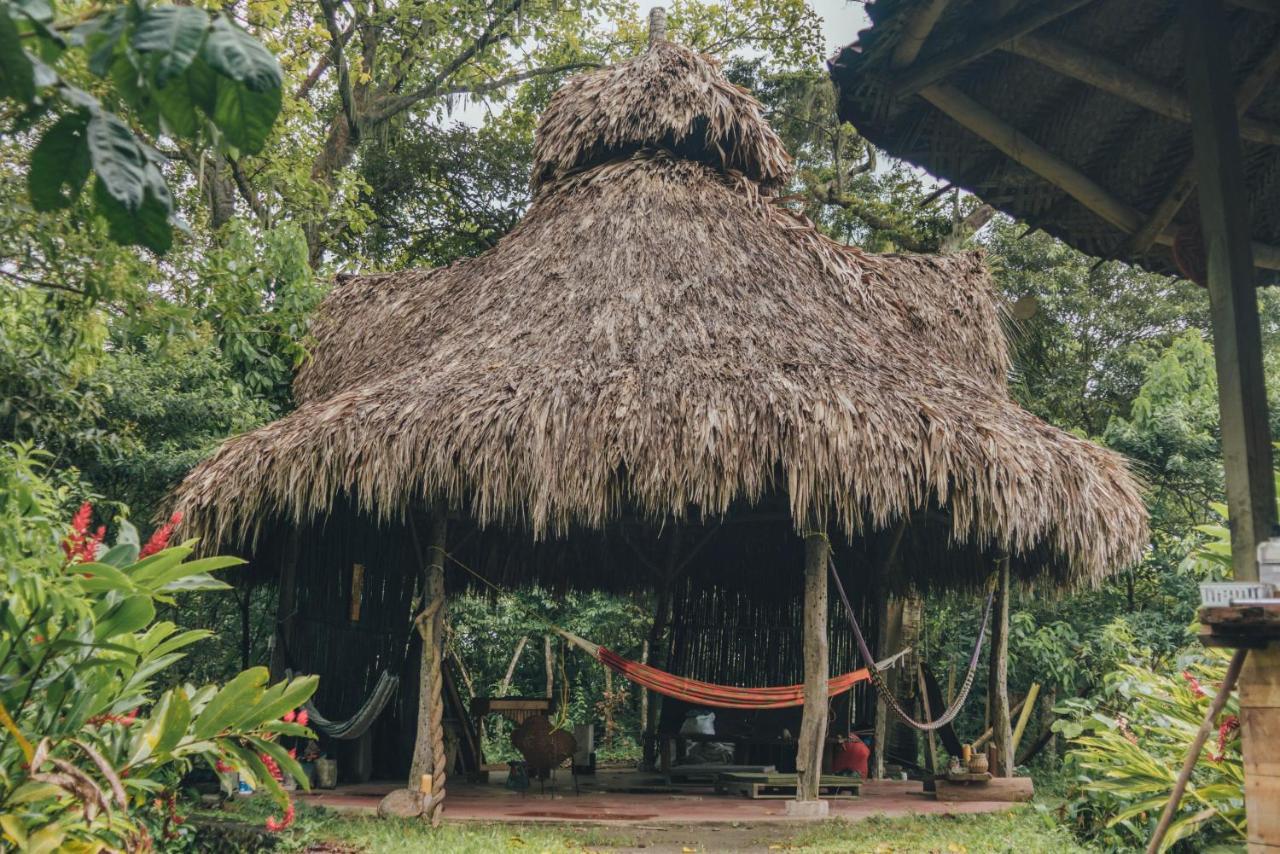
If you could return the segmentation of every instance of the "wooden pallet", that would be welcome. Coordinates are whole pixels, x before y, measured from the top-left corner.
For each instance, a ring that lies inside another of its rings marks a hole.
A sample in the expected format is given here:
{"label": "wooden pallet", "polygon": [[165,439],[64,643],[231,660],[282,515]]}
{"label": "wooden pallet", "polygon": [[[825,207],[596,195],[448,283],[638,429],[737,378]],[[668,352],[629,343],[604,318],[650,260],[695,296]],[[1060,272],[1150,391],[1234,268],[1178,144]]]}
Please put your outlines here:
{"label": "wooden pallet", "polygon": [[[753,799],[790,799],[796,796],[797,779],[795,774],[757,774],[728,773],[717,776],[716,791],[722,794],[740,794]],[[820,797],[828,799],[856,799],[860,793],[861,779],[836,775],[824,775],[820,778],[819,791]]]}
{"label": "wooden pallet", "polygon": [[700,780],[713,783],[722,774],[772,774],[776,772],[776,767],[772,765],[740,765],[686,764],[672,766],[666,775],[669,782]]}

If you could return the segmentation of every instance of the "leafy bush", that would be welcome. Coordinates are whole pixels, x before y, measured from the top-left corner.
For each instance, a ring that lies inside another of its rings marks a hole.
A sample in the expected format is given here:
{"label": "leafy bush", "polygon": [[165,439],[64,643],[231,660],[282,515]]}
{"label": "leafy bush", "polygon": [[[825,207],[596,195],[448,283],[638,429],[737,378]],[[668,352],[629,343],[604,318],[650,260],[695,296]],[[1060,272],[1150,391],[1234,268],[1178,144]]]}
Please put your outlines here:
{"label": "leafy bush", "polygon": [[[1180,674],[1161,674],[1133,664],[1125,664],[1108,677],[1100,698],[1068,701],[1056,710],[1064,716],[1053,727],[1073,742],[1066,766],[1075,776],[1074,803],[1063,807],[1079,831],[1111,848],[1144,843],[1150,836],[1170,794],[1193,739],[1207,711],[1214,692],[1225,676],[1227,655],[1212,650],[1188,662]],[[1210,741],[1200,759],[1165,842],[1165,848],[1196,834],[1197,847],[1216,841],[1242,841],[1245,836],[1243,769],[1238,726],[1238,700],[1231,698],[1222,712],[1218,739]]]}
{"label": "leafy bush", "polygon": [[43,479],[39,452],[23,446],[7,446],[0,456],[0,724],[7,733],[0,745],[0,828],[7,843],[33,851],[138,850],[181,837],[185,831],[173,797],[182,775],[200,762],[220,771],[232,770],[273,795],[289,816],[291,807],[279,781],[287,774],[305,785],[306,776],[296,761],[276,740],[281,736],[311,737],[291,712],[315,691],[315,676],[269,685],[265,668],[246,669],[224,685],[176,685],[160,691],[158,681],[189,647],[209,637],[206,631],[183,631],[171,622],[156,620],[156,603],[172,603],[178,593],[226,587],[209,573],[241,562],[224,556],[191,560],[192,542],[168,548],[169,524],[142,545],[133,526],[120,521],[118,541],[108,548],[103,542],[106,526],[92,527],[90,505],[82,506],[69,531],[59,520],[59,505],[66,496]]}

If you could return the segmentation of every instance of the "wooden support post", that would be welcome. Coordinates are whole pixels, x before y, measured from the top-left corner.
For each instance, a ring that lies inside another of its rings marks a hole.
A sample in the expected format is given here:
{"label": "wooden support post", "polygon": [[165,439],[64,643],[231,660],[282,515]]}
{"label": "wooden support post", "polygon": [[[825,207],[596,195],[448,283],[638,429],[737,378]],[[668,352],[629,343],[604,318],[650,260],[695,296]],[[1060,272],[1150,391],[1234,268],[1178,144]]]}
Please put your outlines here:
{"label": "wooden support post", "polygon": [[278,584],[276,630],[273,636],[270,669],[273,682],[283,679],[289,666],[289,655],[293,653],[294,629],[297,606],[296,592],[297,586],[297,574],[301,537],[297,528],[292,528],[287,535]]}
{"label": "wooden support post", "polygon": [[[409,778],[409,789],[418,789],[424,801],[430,796],[430,802],[424,805],[434,821],[438,822],[439,808],[444,796],[445,762],[443,716],[444,562],[447,531],[447,517],[443,507],[435,507],[431,515],[424,566],[424,609],[435,609],[418,624],[423,640],[419,671],[419,694],[417,728]],[[421,791],[421,781],[430,781],[430,791]]]}
{"label": "wooden support post", "polygon": [[[917,661],[916,673],[921,706],[923,711],[923,719],[926,723],[934,721],[934,712],[930,705],[924,673],[923,662]],[[935,732],[931,729],[927,734],[927,749],[926,754],[928,766],[928,770],[931,775],[937,775],[939,770]]]}
{"label": "wooden support post", "polygon": [[804,572],[803,622],[804,702],[796,758],[797,778],[796,803],[821,803],[822,807],[804,806],[787,808],[794,814],[823,815],[825,803],[818,799],[828,718],[829,649],[827,636],[828,616],[828,563],[830,559],[830,544],[822,529],[805,533],[804,542],[805,563]]}
{"label": "wooden support post", "polygon": [[1280,779],[1280,739],[1280,645],[1273,641],[1267,648],[1250,651],[1240,676],[1240,716],[1242,724],[1246,810],[1248,818],[1248,849],[1251,854],[1278,854],[1280,848]]}
{"label": "wooden support post", "polygon": [[1269,536],[1276,517],[1275,491],[1250,232],[1250,220],[1241,153],[1226,22],[1220,0],[1188,0],[1183,4],[1188,92],[1193,114],[1193,136],[1203,237],[1207,256],[1209,291],[1217,372],[1227,500],[1229,510],[1235,580],[1257,580],[1256,545]]}
{"label": "wooden support post", "polygon": [[[682,560],[683,529],[677,526],[671,529],[665,561],[661,567],[652,567],[655,578],[655,612],[646,643],[648,659],[647,664],[664,670],[669,664],[670,643],[669,632],[672,616],[672,588],[683,567]],[[662,706],[662,697],[658,694],[649,695],[647,691],[643,702],[644,714],[642,722],[646,736],[644,740],[645,753],[643,760],[645,768],[657,768],[661,763],[658,753],[660,748],[658,731]],[[695,552],[704,544],[705,540],[695,548]]]}
{"label": "wooden support post", "polygon": [[994,776],[1003,777],[1012,776],[1013,768],[1011,716],[1007,683],[1010,579],[1009,562],[1008,557],[999,559],[997,588],[994,606],[994,613],[989,666],[988,691],[992,718],[993,742],[996,749],[996,765],[990,770]]}

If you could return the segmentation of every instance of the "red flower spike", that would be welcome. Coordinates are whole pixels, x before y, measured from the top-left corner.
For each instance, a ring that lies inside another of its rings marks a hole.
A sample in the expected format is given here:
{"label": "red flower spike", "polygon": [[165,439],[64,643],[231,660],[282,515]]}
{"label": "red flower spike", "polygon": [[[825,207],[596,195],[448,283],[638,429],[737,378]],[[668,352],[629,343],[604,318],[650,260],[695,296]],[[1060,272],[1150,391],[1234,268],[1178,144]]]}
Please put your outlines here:
{"label": "red flower spike", "polygon": [[1190,671],[1184,671],[1182,675],[1187,682],[1190,689],[1196,696],[1201,697],[1207,696],[1198,680]]}
{"label": "red flower spike", "polygon": [[147,542],[139,552],[139,558],[145,558],[167,548],[174,528],[181,522],[183,515],[179,512],[175,512],[166,523],[155,530]]}
{"label": "red flower spike", "polygon": [[304,708],[298,712],[295,722],[302,726],[307,726],[309,720],[308,713]]}
{"label": "red flower spike", "polygon": [[278,820],[272,816],[266,819],[265,826],[267,830],[274,833],[279,832],[291,826],[295,818],[295,807],[293,802],[289,800],[282,820]]}
{"label": "red flower spike", "polygon": [[294,722],[296,718],[296,713],[292,709],[284,714],[282,720],[285,722]]}

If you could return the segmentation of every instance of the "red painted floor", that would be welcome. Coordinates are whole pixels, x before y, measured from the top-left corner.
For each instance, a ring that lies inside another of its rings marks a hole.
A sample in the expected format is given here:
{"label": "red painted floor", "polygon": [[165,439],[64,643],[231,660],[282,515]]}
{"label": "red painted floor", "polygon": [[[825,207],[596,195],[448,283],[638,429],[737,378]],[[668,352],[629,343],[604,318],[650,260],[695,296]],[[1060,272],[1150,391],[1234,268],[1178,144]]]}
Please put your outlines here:
{"label": "red painted floor", "polygon": [[[625,793],[598,790],[601,778],[614,784],[622,775],[603,771],[594,783],[583,786],[580,794],[574,794],[572,780],[567,775],[557,788],[540,792],[537,783],[526,795],[506,790],[499,775],[486,786],[450,780],[444,815],[451,820],[496,822],[645,823],[714,823],[796,821],[785,815],[785,800],[754,800],[738,795],[717,795],[708,787],[679,794]],[[936,801],[924,793],[920,781],[872,781],[865,784],[858,800],[830,800],[830,816],[856,820],[875,815],[898,816],[915,814],[972,813],[1008,810],[1013,804],[990,801],[952,802]],[[371,783],[298,794],[305,802],[342,811],[374,812],[381,797],[399,786],[394,783]]]}

